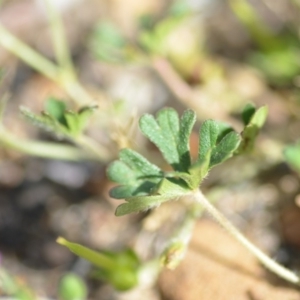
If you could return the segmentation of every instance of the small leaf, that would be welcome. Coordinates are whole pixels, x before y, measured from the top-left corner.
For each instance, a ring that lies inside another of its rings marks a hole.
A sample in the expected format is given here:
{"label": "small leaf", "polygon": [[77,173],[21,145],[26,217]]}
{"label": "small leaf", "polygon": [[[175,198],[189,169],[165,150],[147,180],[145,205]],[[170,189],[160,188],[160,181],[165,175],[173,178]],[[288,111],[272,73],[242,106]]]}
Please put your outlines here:
{"label": "small leaf", "polygon": [[259,133],[260,130],[264,124],[266,120],[268,112],[267,106],[263,106],[256,110],[255,112],[252,116],[249,122],[242,132],[242,140],[240,145],[237,151],[237,153],[246,153],[252,151],[256,138]]}
{"label": "small leaf", "polygon": [[61,237],[56,240],[60,244],[67,247],[70,251],[79,256],[89,261],[100,269],[97,273],[103,280],[107,281],[114,286],[117,290],[124,291],[132,288],[138,284],[138,273],[140,265],[138,258],[132,250],[126,250],[122,252],[118,253],[114,253],[105,251],[99,252],[92,250],[79,244],[69,242]]}
{"label": "small leaf", "polygon": [[150,139],[159,149],[167,162],[177,171],[187,171],[191,164],[189,149],[189,139],[191,131],[196,119],[195,113],[189,110],[185,111],[180,121],[177,112],[173,109],[167,108],[160,111],[157,116],[157,122],[152,115],[147,114],[141,117],[140,122],[140,128],[144,135]]}
{"label": "small leaf", "polygon": [[168,163],[173,166],[176,170],[179,163],[179,155],[177,151],[177,147],[179,128],[179,120],[177,112],[172,109],[168,108],[160,111],[157,116],[157,122],[152,115],[147,114],[141,117],[140,122],[140,128],[144,135],[150,139],[159,149]]}
{"label": "small leaf", "polygon": [[64,118],[66,121],[66,125],[68,129],[70,135],[72,136],[76,136],[80,133],[80,129],[78,125],[78,115],[75,113],[71,111],[66,111],[64,114]]}
{"label": "small leaf", "polygon": [[247,104],[244,108],[242,112],[242,119],[243,121],[245,126],[249,124],[251,120],[251,119],[254,114],[256,110],[255,106],[254,105],[249,103],[250,104]]}
{"label": "small leaf", "polygon": [[114,260],[104,254],[101,253],[90,249],[79,244],[70,242],[65,239],[61,237],[57,238],[57,243],[66,247],[72,252],[77,255],[89,261],[96,266],[101,268],[108,269],[112,269],[116,266]]}
{"label": "small leaf", "polygon": [[184,187],[178,182],[174,183],[169,179],[163,178],[161,182],[156,191],[156,195],[139,196],[131,197],[126,198],[126,202],[117,207],[116,212],[116,216],[122,216],[134,212],[145,211],[156,207],[165,202],[172,200],[181,196],[189,192],[189,189]]}
{"label": "small leaf", "polygon": [[108,176],[111,180],[122,185],[114,188],[110,191],[110,195],[118,199],[126,198],[131,196],[144,195],[151,193],[155,186],[159,183],[163,176],[163,172],[156,166],[152,164],[145,158],[136,152],[130,149],[122,149],[119,154],[120,160],[114,161],[109,167],[107,171]]}
{"label": "small leaf", "polygon": [[92,115],[98,107],[97,105],[93,105],[91,106],[85,106],[81,108],[78,112],[78,127],[80,131],[82,131],[86,128],[87,124],[90,119]]}
{"label": "small leaf", "polygon": [[29,121],[34,125],[39,127],[47,131],[51,131],[56,132],[54,131],[58,130],[59,126],[49,115],[44,115],[46,114],[39,115],[35,114],[27,108],[22,106],[21,105],[20,110],[21,114]]}
{"label": "small leaf", "polygon": [[65,126],[67,125],[64,114],[65,114],[66,109],[66,105],[63,101],[55,99],[56,98],[51,97],[47,99],[45,106],[45,112],[51,116],[57,121],[61,124]]}
{"label": "small leaf", "polygon": [[87,287],[85,283],[82,278],[74,273],[66,273],[62,278],[59,283],[58,291],[59,297],[60,299],[65,300],[85,300],[87,297]]}
{"label": "small leaf", "polygon": [[219,128],[217,123],[213,120],[207,120],[201,125],[199,136],[200,136],[199,141],[199,143],[198,162],[201,163],[207,159],[207,154],[212,150],[215,145],[216,144],[219,132]]}
{"label": "small leaf", "polygon": [[240,143],[240,137],[237,133],[233,132],[231,132],[225,136],[215,148],[214,147],[211,153],[210,168],[214,166],[223,162],[233,155],[234,151],[236,150]]}

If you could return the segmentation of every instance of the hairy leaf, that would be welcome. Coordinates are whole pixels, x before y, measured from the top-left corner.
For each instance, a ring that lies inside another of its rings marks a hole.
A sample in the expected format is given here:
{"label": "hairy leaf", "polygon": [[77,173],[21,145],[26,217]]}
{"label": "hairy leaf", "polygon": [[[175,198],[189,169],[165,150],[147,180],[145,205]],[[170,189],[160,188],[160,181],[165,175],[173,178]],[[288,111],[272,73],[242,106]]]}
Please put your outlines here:
{"label": "hairy leaf", "polygon": [[208,153],[212,151],[212,150],[215,146],[216,145],[219,132],[219,128],[217,122],[213,120],[206,120],[202,125],[200,129],[199,138],[199,147],[198,158],[198,162],[201,163],[206,159]]}
{"label": "hairy leaf", "polygon": [[230,132],[222,139],[218,145],[212,149],[210,163],[209,167],[211,168],[214,166],[223,162],[233,155],[234,151],[236,150],[239,145],[240,141],[240,135],[234,132]]}
{"label": "hairy leaf", "polygon": [[167,108],[160,111],[157,116],[157,120],[151,115],[145,114],[140,120],[140,127],[145,136],[149,138],[159,149],[166,160],[176,171],[187,171],[190,166],[189,140],[190,134],[196,118],[195,113],[191,111],[186,111],[180,121],[176,110],[169,108]]}
{"label": "hairy leaf", "polygon": [[126,198],[132,196],[142,195],[149,194],[161,180],[163,176],[163,172],[156,166],[152,164],[145,158],[141,155],[134,151],[130,149],[122,149],[119,154],[120,159],[112,163],[109,167],[107,172],[110,179],[115,182],[122,184],[114,188],[110,191],[110,195],[115,198],[120,199]]}

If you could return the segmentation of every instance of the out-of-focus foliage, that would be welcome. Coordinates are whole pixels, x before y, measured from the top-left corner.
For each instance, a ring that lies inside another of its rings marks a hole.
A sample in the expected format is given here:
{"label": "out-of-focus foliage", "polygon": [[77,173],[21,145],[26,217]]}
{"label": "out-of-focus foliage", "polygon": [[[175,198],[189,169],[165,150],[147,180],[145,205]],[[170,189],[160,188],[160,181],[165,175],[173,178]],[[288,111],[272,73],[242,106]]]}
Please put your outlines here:
{"label": "out-of-focus foliage", "polygon": [[85,283],[82,278],[74,273],[66,273],[61,279],[59,283],[58,290],[59,299],[62,300],[85,300],[87,297],[87,287]]}
{"label": "out-of-focus foliage", "polygon": [[79,135],[83,132],[87,125],[89,119],[97,107],[98,106],[89,106],[83,107],[76,112],[67,109],[65,102],[58,100],[54,98],[49,98],[45,104],[45,110],[39,115],[32,113],[28,108],[22,107],[20,108],[21,112],[31,123],[48,131],[50,131],[58,135],[70,137],[75,137]]}
{"label": "out-of-focus foliage", "polygon": [[77,255],[89,261],[97,267],[97,271],[93,273],[98,278],[110,283],[118,290],[123,291],[130,289],[134,287],[138,284],[138,274],[140,265],[140,261],[134,251],[130,249],[121,252],[99,251],[95,251],[76,243],[72,243],[62,238],[58,238],[58,243],[66,247],[71,251]]}

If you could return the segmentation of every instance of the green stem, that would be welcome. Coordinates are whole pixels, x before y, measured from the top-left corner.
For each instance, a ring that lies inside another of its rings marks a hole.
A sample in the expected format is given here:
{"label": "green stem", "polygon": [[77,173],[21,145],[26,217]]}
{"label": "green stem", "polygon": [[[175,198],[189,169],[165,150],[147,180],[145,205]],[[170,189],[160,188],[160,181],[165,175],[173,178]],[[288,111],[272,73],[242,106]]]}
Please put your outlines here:
{"label": "green stem", "polygon": [[74,66],[72,62],[71,56],[64,31],[64,28],[61,17],[50,0],[45,0],[46,10],[48,15],[49,21],[51,27],[53,43],[56,57],[58,65],[66,72],[71,74],[76,77]]}
{"label": "green stem", "polygon": [[262,49],[267,51],[277,47],[279,43],[270,29],[260,20],[252,6],[245,0],[230,0],[229,5],[231,6],[232,10],[237,17],[244,25],[249,31],[251,35],[255,41]]}
{"label": "green stem", "polygon": [[[55,82],[64,89],[73,100],[81,106],[84,105],[90,104],[95,101],[81,85],[78,81],[75,74],[75,70],[70,71],[69,67],[66,69],[57,66],[52,62],[44,57],[36,51],[21,41],[6,29],[0,24],[0,44],[9,51],[15,55],[41,74]],[[62,58],[61,56],[61,60],[65,60],[68,58]],[[66,61],[63,63],[65,67]],[[62,56],[62,54],[58,55]]]}
{"label": "green stem", "polygon": [[300,278],[296,274],[282,266],[268,256],[254,245],[247,239],[242,235],[240,231],[233,226],[231,222],[216,209],[205,197],[198,189],[193,194],[194,199],[204,207],[215,219],[223,228],[227,230],[229,234],[230,234],[245,247],[253,254],[254,254],[259,261],[269,270],[276,274],[280,277],[288,281],[297,285],[300,285]]}
{"label": "green stem", "polygon": [[45,76],[55,81],[59,78],[60,74],[59,68],[53,63],[44,57],[27,45],[21,41],[13,35],[6,29],[0,24],[0,44],[5,48],[14,54],[25,62],[33,68]]}
{"label": "green stem", "polygon": [[85,151],[81,151],[74,147],[66,145],[61,145],[57,143],[43,142],[39,142],[28,140],[21,139],[12,135],[2,127],[0,130],[0,144],[5,147],[16,150],[23,153],[34,156],[45,158],[65,160],[76,161],[87,159],[93,159],[93,157],[88,155]]}

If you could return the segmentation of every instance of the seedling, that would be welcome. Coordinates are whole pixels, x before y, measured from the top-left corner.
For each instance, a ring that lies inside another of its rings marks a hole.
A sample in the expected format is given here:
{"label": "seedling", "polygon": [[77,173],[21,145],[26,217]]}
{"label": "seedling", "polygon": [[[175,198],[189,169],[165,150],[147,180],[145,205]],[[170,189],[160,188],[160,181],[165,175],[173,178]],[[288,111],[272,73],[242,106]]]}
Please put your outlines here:
{"label": "seedling", "polygon": [[[171,241],[160,256],[160,262],[173,270],[181,261],[190,238],[194,223],[200,214],[199,204],[209,212],[215,219],[222,226],[235,238],[258,258],[264,266],[281,277],[295,284],[300,285],[300,280],[297,275],[275,262],[246,239],[205,197],[199,189],[199,186],[212,168],[233,156],[250,151],[258,134],[266,119],[267,113],[267,107],[262,107],[256,110],[254,106],[248,104],[241,115],[245,126],[241,134],[237,133],[232,127],[214,120],[208,120],[203,123],[199,132],[199,151],[196,159],[192,162],[189,143],[190,135],[196,120],[196,114],[191,110],[186,110],[180,119],[175,109],[165,108],[158,112],[156,118],[152,115],[147,114],[141,117],[139,124],[142,133],[154,143],[173,170],[165,172],[135,151],[127,148],[120,151],[118,160],[114,161],[108,168],[108,177],[119,185],[111,189],[110,194],[113,198],[126,200],[116,208],[116,216],[153,209],[168,201],[177,200],[188,197],[194,200],[187,212],[186,217],[181,227],[176,234],[176,238]],[[106,274],[105,279],[109,281],[118,289],[127,289],[137,284],[143,266],[136,258],[135,264],[129,263],[118,265],[118,261],[113,254],[107,257],[103,253],[94,251],[80,245],[71,243],[59,237],[58,242],[67,247],[76,254],[90,261],[102,270],[99,274]],[[126,269],[131,278],[136,278],[136,282],[130,281],[131,284],[121,287],[113,283],[111,279],[107,274],[111,274],[111,270],[121,268],[120,274]],[[114,264],[110,259],[114,256]]]}
{"label": "seedling", "polygon": [[150,139],[158,148],[167,162],[172,166],[174,172],[165,172],[138,153],[129,149],[120,150],[119,159],[112,163],[108,170],[108,174],[111,180],[120,184],[110,191],[111,196],[118,199],[124,198],[126,202],[117,207],[116,215],[119,216],[134,212],[143,211],[156,207],[167,201],[189,197],[200,204],[235,238],[258,258],[263,265],[279,276],[295,284],[300,285],[300,278],[294,273],[275,262],[246,239],[204,196],[198,187],[213,167],[225,161],[232,156],[248,150],[265,120],[268,108],[263,107],[256,111],[253,107],[248,107],[243,114],[243,118],[246,125],[241,136],[228,126],[226,127],[213,120],[207,120],[201,126],[199,134],[199,149],[198,156],[195,162],[191,162],[189,139],[191,131],[196,119],[195,113],[190,110],[185,111],[180,120],[175,110],[169,108],[161,110],[157,115],[156,119],[151,115],[144,115],[140,120],[140,128],[144,135]]}

